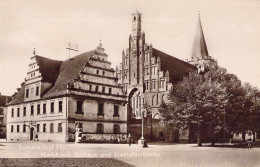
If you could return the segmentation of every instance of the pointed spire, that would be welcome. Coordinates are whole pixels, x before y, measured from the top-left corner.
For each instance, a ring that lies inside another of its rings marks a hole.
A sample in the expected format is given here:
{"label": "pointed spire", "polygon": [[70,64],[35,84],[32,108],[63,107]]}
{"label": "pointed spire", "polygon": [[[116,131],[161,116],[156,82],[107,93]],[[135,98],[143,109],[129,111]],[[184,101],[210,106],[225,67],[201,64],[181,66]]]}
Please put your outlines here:
{"label": "pointed spire", "polygon": [[203,31],[200,18],[200,14],[199,12],[198,21],[197,29],[193,45],[193,48],[191,60],[193,60],[209,58],[209,56],[205,40]]}

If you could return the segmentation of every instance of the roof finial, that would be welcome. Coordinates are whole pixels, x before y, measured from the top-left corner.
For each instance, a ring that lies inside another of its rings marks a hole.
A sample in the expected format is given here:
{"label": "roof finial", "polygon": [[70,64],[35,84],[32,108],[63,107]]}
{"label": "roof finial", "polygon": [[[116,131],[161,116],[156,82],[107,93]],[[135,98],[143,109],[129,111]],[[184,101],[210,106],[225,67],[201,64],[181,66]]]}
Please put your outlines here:
{"label": "roof finial", "polygon": [[99,47],[102,47],[102,40],[100,38],[100,43]]}
{"label": "roof finial", "polygon": [[33,54],[35,56],[36,56],[36,52],[34,47]]}

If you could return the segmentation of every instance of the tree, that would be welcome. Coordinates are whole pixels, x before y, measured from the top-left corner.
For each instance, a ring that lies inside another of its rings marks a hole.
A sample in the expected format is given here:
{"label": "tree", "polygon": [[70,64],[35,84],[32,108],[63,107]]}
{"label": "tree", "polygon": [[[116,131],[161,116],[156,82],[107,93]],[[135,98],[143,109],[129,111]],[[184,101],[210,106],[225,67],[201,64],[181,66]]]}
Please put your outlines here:
{"label": "tree", "polygon": [[224,132],[225,133],[227,132],[230,139],[232,139],[235,132],[239,132],[240,131],[244,134],[245,131],[247,127],[245,122],[247,115],[248,117],[247,110],[245,105],[246,103],[246,99],[245,97],[246,93],[242,86],[241,82],[237,77],[236,75],[232,74],[226,74],[223,79],[227,94],[228,94],[228,103],[226,106],[225,110],[225,114],[223,118],[224,122],[223,126]]}
{"label": "tree", "polygon": [[259,131],[260,125],[260,103],[259,99],[260,93],[259,89],[255,88],[257,87],[252,87],[249,83],[245,83],[243,86],[243,90],[244,89],[246,93],[245,98],[246,98],[246,102],[245,106],[247,111],[248,117],[247,115],[246,127],[247,125],[247,130],[252,130],[253,132],[253,141],[255,141],[256,130],[257,131]]}
{"label": "tree", "polygon": [[199,74],[195,71],[190,73],[188,76],[184,77],[182,81],[174,85],[171,90],[168,98],[169,102],[166,104],[162,103],[161,108],[165,108],[168,110],[161,110],[162,116],[165,118],[172,118],[167,121],[173,123],[177,126],[186,129],[192,127],[196,127],[196,134],[198,146],[202,146],[202,131],[207,131],[212,138],[212,144],[214,144],[214,135],[217,130],[219,130],[222,124],[221,116],[225,113],[225,106],[227,102],[227,94],[222,79],[226,72],[227,71],[223,69],[216,66],[208,70],[205,74]]}

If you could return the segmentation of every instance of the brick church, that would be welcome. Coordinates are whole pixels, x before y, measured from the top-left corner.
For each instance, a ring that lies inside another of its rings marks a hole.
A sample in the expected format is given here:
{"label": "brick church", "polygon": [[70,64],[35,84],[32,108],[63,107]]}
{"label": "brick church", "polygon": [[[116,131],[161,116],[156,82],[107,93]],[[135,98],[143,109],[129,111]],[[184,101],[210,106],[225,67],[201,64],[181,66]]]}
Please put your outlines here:
{"label": "brick church", "polygon": [[179,81],[190,72],[198,69],[199,71],[204,69],[208,65],[214,64],[217,62],[209,56],[201,25],[200,19],[199,18],[198,27],[194,42],[193,50],[190,61],[186,62],[165,53],[155,48],[150,44],[146,43],[145,38],[145,33],[141,30],[142,19],[141,14],[137,11],[132,14],[132,32],[129,37],[129,45],[127,49],[123,50],[122,55],[122,62],[118,68],[116,69],[119,80],[119,84],[124,87],[124,91],[127,96],[127,104],[128,120],[127,131],[132,134],[136,141],[141,137],[142,127],[142,116],[144,116],[144,137],[148,140],[157,141],[178,142],[179,140],[188,141],[189,137],[188,131],[181,132],[177,129],[168,130],[161,120],[158,109],[162,101],[167,101],[167,96],[173,84]]}

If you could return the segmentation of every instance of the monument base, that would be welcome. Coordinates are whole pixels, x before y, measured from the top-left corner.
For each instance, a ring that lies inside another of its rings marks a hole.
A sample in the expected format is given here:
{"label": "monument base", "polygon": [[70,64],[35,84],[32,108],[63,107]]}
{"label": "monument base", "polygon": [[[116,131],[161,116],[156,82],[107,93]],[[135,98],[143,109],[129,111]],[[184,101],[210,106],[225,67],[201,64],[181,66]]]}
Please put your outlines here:
{"label": "monument base", "polygon": [[138,141],[138,145],[142,146],[143,147],[148,147],[147,144],[147,140],[143,139],[145,138],[140,138]]}

